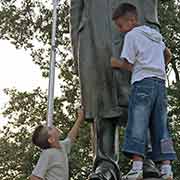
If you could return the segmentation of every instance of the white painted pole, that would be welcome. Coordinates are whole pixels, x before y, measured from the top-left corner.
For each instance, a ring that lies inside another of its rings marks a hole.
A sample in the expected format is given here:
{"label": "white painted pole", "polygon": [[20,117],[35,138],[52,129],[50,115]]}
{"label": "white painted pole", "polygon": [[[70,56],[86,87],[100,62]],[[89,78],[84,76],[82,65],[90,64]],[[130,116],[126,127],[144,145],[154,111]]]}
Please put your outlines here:
{"label": "white painted pole", "polygon": [[116,126],[115,133],[115,155],[116,161],[118,164],[119,160],[119,128],[120,127]]}
{"label": "white painted pole", "polygon": [[53,0],[53,5],[52,24],[52,29],[51,46],[51,55],[50,62],[49,79],[48,96],[48,104],[47,121],[47,126],[50,127],[53,125],[53,120],[54,102],[54,89],[55,71],[56,53],[56,28],[57,16],[57,12],[58,0]]}

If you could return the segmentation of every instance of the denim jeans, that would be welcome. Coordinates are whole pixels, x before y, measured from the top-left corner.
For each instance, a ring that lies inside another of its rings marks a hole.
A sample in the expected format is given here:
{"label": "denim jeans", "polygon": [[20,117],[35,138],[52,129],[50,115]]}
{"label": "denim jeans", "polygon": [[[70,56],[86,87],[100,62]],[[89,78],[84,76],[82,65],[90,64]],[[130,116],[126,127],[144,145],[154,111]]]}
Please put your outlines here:
{"label": "denim jeans", "polygon": [[166,92],[165,81],[154,77],[150,77],[134,83],[131,88],[131,93],[129,102],[128,113],[128,122],[125,134],[125,137],[123,147],[123,151],[126,155],[131,157],[134,154],[144,157],[145,153],[145,146],[147,143],[148,128],[150,131],[152,147],[152,152],[148,154],[149,158],[155,161],[172,160],[176,159],[176,154],[174,150],[172,141],[169,134],[167,118],[167,97]]}

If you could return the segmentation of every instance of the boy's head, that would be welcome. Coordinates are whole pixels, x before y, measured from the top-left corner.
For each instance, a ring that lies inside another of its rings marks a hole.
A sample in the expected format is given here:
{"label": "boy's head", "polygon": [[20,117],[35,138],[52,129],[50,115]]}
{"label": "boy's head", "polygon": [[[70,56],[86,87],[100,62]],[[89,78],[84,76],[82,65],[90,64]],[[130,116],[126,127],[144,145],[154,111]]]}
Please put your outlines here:
{"label": "boy's head", "polygon": [[138,21],[138,15],[136,7],[131,4],[127,3],[123,3],[119,5],[115,10],[113,14],[112,18],[115,22],[117,26],[119,31],[122,32],[128,32],[134,28],[136,25],[137,27]]}
{"label": "boy's head", "polygon": [[57,128],[53,127],[48,127],[41,125],[39,126],[35,129],[35,130],[33,134],[32,139],[33,144],[34,144],[42,149],[47,149],[52,147],[59,142],[60,131]]}

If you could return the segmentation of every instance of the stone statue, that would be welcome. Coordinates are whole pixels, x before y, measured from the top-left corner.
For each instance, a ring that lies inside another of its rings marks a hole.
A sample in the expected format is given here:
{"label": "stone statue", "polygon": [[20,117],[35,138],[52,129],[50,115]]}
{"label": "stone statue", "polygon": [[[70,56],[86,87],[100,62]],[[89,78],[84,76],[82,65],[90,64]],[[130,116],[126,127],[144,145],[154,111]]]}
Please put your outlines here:
{"label": "stone statue", "polygon": [[120,172],[116,162],[116,154],[114,149],[115,141],[115,132],[117,125],[123,126],[127,119],[127,113],[130,73],[124,70],[113,70],[110,65],[110,56],[118,57],[120,56],[124,34],[118,32],[114,23],[112,20],[112,14],[114,9],[121,3],[131,3],[137,7],[139,14],[140,24],[148,24],[158,28],[159,25],[157,17],[157,6],[158,0],[82,0],[71,0],[70,18],[71,26],[71,37],[73,49],[73,53],[75,62],[75,67],[80,78],[82,101],[82,103],[85,109],[85,118],[94,124],[95,146],[95,156],[92,175],[90,175],[89,179],[120,180]]}

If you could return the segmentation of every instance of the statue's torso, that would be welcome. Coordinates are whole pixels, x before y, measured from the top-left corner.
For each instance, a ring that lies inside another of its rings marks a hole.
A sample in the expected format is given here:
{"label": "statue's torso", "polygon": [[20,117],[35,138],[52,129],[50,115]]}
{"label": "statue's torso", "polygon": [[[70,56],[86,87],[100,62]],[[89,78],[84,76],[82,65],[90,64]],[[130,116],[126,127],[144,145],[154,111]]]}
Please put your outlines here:
{"label": "statue's torso", "polygon": [[158,0],[83,0],[84,7],[83,10],[81,19],[80,28],[90,28],[90,30],[93,34],[93,36],[96,42],[97,46],[112,46],[113,43],[118,44],[118,43],[122,43],[121,39],[122,39],[121,33],[117,31],[117,27],[116,29],[114,22],[112,20],[112,15],[115,8],[121,3],[130,3],[137,7],[138,12],[139,16],[139,23],[144,25],[145,24],[153,23],[158,25],[159,24],[157,14],[157,6]]}
{"label": "statue's torso", "polygon": [[109,17],[111,21],[111,19],[113,11],[120,3],[128,3],[133,4],[137,8],[139,16],[139,20],[141,24],[145,24],[146,22],[146,21],[159,24],[157,12],[158,0],[97,0],[85,0],[83,1],[84,7],[83,11],[86,11],[86,13],[84,13],[87,17],[93,20],[94,17],[96,22],[100,22],[99,19],[103,20]]}

